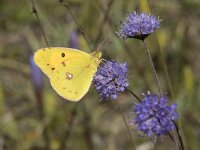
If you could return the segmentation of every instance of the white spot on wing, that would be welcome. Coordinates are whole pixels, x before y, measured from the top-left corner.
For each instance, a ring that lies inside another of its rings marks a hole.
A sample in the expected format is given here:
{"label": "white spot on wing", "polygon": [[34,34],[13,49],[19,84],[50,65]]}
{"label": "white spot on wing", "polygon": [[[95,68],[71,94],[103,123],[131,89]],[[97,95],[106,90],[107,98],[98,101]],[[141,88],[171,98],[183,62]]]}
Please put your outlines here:
{"label": "white spot on wing", "polygon": [[66,72],[66,79],[71,80],[73,78],[73,74],[69,73],[70,72]]}

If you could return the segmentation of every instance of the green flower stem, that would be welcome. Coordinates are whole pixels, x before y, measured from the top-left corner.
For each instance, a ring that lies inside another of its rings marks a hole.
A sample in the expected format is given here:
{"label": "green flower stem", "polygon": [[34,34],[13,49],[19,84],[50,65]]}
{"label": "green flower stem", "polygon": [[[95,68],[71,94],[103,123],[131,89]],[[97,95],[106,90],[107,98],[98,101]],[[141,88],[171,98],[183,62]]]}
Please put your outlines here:
{"label": "green flower stem", "polygon": [[185,150],[182,138],[180,131],[177,124],[175,123],[177,122],[174,122],[176,129],[176,130],[180,144],[182,150]]}
{"label": "green flower stem", "polygon": [[119,111],[120,115],[121,115],[123,120],[128,132],[129,136],[130,137],[133,149],[136,150],[136,145],[135,147],[134,139],[130,131],[128,124],[127,124],[125,116],[123,114],[119,104],[116,99],[115,102],[115,103]]}
{"label": "green flower stem", "polygon": [[171,139],[176,145],[177,150],[182,150],[178,142],[174,133],[173,132],[171,133],[169,132],[168,134]]}
{"label": "green flower stem", "polygon": [[161,96],[163,96],[163,94],[159,79],[155,68],[154,65],[153,60],[152,62],[151,54],[148,48],[147,43],[146,41],[143,41],[145,49],[146,54],[148,58],[149,63],[154,76],[155,82],[156,83],[159,90],[160,97]]}
{"label": "green flower stem", "polygon": [[37,10],[35,6],[34,0],[30,1],[32,2],[32,13],[34,13],[36,17],[39,24],[39,26],[41,30],[43,36],[46,44],[49,49],[50,46],[48,42],[47,37],[41,23],[39,16],[37,12]]}
{"label": "green flower stem", "polygon": [[127,88],[126,90],[135,98],[140,102],[141,102],[141,100],[134,92]]}
{"label": "green flower stem", "polygon": [[67,0],[59,0],[62,5],[67,9],[68,9],[69,12],[72,17],[72,18],[74,21],[78,29],[81,33],[88,46],[90,50],[91,52],[92,50],[90,46],[88,38],[86,36],[84,31],[81,27],[74,14],[70,7],[70,6]]}

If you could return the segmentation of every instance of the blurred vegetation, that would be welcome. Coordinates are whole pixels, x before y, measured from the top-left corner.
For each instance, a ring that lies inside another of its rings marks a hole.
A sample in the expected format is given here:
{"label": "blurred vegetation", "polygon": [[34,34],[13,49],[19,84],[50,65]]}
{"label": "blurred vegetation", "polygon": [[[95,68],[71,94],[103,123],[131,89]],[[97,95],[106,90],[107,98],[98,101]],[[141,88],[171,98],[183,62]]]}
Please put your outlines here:
{"label": "blurred vegetation", "polygon": [[[12,1],[0,1],[0,94],[0,149],[11,150],[44,150],[48,149],[57,150],[62,150],[66,149],[73,150],[126,150],[131,149],[132,142],[129,137],[128,133],[118,109],[113,101],[103,101],[99,102],[99,97],[92,86],[88,94],[80,102],[76,103],[69,102],[59,97],[53,90],[47,78],[44,75],[38,88],[33,81],[32,83],[34,73],[30,63],[31,56],[37,49],[48,46],[46,44],[35,15],[31,13],[32,9],[31,1],[25,0],[14,0]],[[127,14],[135,10],[149,12],[162,18],[161,27],[147,39],[163,88],[171,103],[175,101],[178,105],[178,111],[180,114],[180,123],[186,149],[191,150],[200,150],[200,80],[199,76],[200,72],[200,40],[199,36],[200,30],[200,0],[171,0],[167,1],[139,0],[95,0],[70,0],[69,2],[71,9],[94,50],[105,38],[109,38],[109,42],[106,42],[101,48],[103,52],[103,58],[108,59],[116,59],[121,62],[126,61],[129,68],[130,89],[139,95],[147,90],[154,92],[158,92],[150,69],[147,61],[142,43],[138,40],[128,39],[124,41],[116,36],[115,32],[119,29],[120,23]],[[81,34],[78,30],[76,25],[68,10],[58,1],[51,0],[44,0],[42,1],[36,0],[36,7],[50,46],[60,46],[69,47],[70,34],[74,32],[78,34],[78,40],[80,49],[90,53],[89,48]],[[151,139],[139,136],[139,134],[133,130],[136,127],[129,127],[133,135],[135,144],[138,150],[159,149],[176,149],[174,143],[167,136],[160,139],[154,144]],[[125,117],[128,122],[132,115],[133,103],[137,101],[127,93],[123,93],[117,100]]]}

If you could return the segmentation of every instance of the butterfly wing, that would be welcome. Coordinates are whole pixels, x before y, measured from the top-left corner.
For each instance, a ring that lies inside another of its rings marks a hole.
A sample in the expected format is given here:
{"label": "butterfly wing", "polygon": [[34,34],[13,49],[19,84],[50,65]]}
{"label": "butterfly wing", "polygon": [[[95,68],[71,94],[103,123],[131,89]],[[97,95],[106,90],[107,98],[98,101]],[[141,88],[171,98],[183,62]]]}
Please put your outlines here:
{"label": "butterfly wing", "polygon": [[50,78],[50,81],[52,86],[59,95],[68,100],[73,101],[77,101],[81,99],[87,92],[88,91],[90,86],[93,79],[93,77],[97,70],[100,60],[88,54],[89,55],[81,55],[79,58],[78,56],[73,58],[74,59],[69,59],[65,61],[57,67],[56,68]]}
{"label": "butterfly wing", "polygon": [[89,57],[89,54],[86,53],[79,50],[69,48],[57,47],[51,47],[49,48],[44,48],[40,49],[36,52],[35,52],[34,56],[34,60],[35,62],[44,73],[50,78],[50,77],[53,73],[55,68],[65,61],[69,59],[73,59],[74,58],[83,56],[85,57]]}
{"label": "butterfly wing", "polygon": [[40,68],[50,79],[51,84],[55,91],[61,96],[66,99],[73,101],[77,101],[81,99],[87,92],[88,91],[92,81],[93,77],[97,70],[98,65],[99,65],[101,54],[101,52],[96,52],[89,54],[79,50],[69,48],[57,47],[52,47],[48,48],[44,48],[40,49],[35,53],[34,58],[34,59],[36,63]]}

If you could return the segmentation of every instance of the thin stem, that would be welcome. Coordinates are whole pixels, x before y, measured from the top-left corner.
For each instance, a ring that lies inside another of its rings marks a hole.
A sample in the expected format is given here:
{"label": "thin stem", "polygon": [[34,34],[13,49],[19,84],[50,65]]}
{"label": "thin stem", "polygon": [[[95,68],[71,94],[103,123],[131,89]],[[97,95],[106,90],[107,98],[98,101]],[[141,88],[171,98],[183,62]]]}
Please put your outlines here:
{"label": "thin stem", "polygon": [[133,137],[129,129],[129,127],[127,123],[124,115],[123,114],[119,104],[116,99],[115,102],[115,103],[119,111],[120,115],[121,115],[126,127],[131,140],[132,145],[133,149],[137,150],[136,149],[136,148]]}
{"label": "thin stem", "polygon": [[170,93],[172,97],[172,99],[175,99],[175,96],[173,88],[171,82],[169,75],[169,74],[165,60],[163,52],[162,52],[160,48],[161,53],[160,51],[161,55],[161,62],[163,65],[164,71],[164,75],[165,73],[166,78]]}
{"label": "thin stem", "polygon": [[161,87],[158,76],[156,70],[154,66],[154,64],[151,57],[151,54],[148,48],[147,43],[146,41],[143,41],[145,49],[146,54],[148,58],[149,63],[154,76],[155,81],[159,90],[160,96],[164,96],[163,95]]}
{"label": "thin stem", "polygon": [[182,150],[186,149],[184,147],[184,146],[181,134],[180,135],[180,131],[177,124],[175,123],[177,122],[174,122],[176,128],[176,132],[177,132],[180,143],[181,147]]}
{"label": "thin stem", "polygon": [[109,0],[107,4],[107,5],[106,9],[103,10],[104,14],[102,19],[100,23],[99,24],[97,35],[94,41],[95,45],[101,38],[103,33],[103,29],[105,28],[106,23],[108,20],[112,5],[114,2],[114,0]]}
{"label": "thin stem", "polygon": [[67,8],[72,17],[78,28],[78,29],[81,33],[88,46],[90,50],[91,51],[92,51],[88,40],[83,30],[77,20],[73,12],[70,7],[69,2],[68,4],[67,0],[60,0],[60,3],[64,5],[65,7],[66,8]]}
{"label": "thin stem", "polygon": [[168,134],[169,136],[174,143],[174,138],[173,137],[169,132]]}
{"label": "thin stem", "polygon": [[93,150],[95,149],[94,144],[92,138],[92,132],[91,121],[91,117],[89,113],[87,111],[86,104],[84,100],[82,104],[84,116],[84,121],[83,125],[84,127],[84,131],[83,133],[85,138],[84,138],[86,142],[87,146],[89,150]]}
{"label": "thin stem", "polygon": [[39,116],[42,121],[44,118],[44,108],[43,99],[43,95],[42,88],[39,88],[34,86],[34,92],[35,94],[38,107]]}
{"label": "thin stem", "polygon": [[127,88],[127,91],[140,102],[141,102],[141,100],[134,92]]}
{"label": "thin stem", "polygon": [[69,119],[67,125],[67,126],[63,132],[64,135],[60,142],[60,148],[59,146],[58,150],[62,150],[66,149],[66,142],[68,139],[72,130],[74,121],[76,117],[77,113],[78,105],[75,105],[72,110],[71,109],[70,115],[68,119]]}
{"label": "thin stem", "polygon": [[[43,36],[46,44],[48,48],[50,47],[45,33],[43,28],[38,14],[37,11],[34,1],[35,0],[31,0],[32,4],[32,13],[34,13],[36,17],[39,24],[39,26],[41,30]],[[50,139],[48,133],[48,126],[45,126],[43,132],[42,136],[44,140],[45,145],[45,149],[51,150],[50,143]],[[43,99],[42,95],[37,95],[38,100],[38,104],[40,108],[39,107],[40,111],[40,116],[42,121],[44,121],[45,115],[44,117],[43,103]]]}
{"label": "thin stem", "polygon": [[46,43],[48,48],[50,47],[50,46],[47,39],[45,32],[43,28],[38,14],[37,11],[34,1],[35,0],[32,0],[32,13],[34,13],[36,17],[39,24],[39,26],[43,35],[45,42]]}
{"label": "thin stem", "polygon": [[176,146],[178,150],[181,150],[181,148],[178,142],[174,133],[170,133],[170,131],[168,134],[172,141],[175,142]]}
{"label": "thin stem", "polygon": [[178,150],[182,150],[178,141],[176,137],[176,135],[173,131],[172,133],[168,133],[168,134],[170,137],[171,139],[172,137],[173,143],[174,141]]}
{"label": "thin stem", "polygon": [[50,139],[48,133],[48,129],[49,131],[48,126],[45,126],[43,132],[42,137],[43,135],[44,142],[45,144],[44,149],[46,149],[51,150],[50,143]]}

